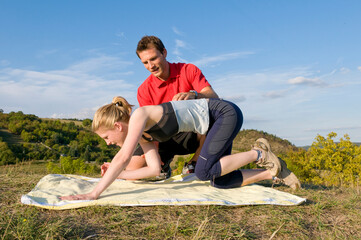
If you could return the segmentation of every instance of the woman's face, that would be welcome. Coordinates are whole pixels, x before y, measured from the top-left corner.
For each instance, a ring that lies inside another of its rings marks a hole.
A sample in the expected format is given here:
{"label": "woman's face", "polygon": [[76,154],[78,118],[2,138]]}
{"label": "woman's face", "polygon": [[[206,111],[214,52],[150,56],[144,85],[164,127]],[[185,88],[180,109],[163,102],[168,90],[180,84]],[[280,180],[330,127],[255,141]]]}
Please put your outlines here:
{"label": "woman's face", "polygon": [[111,129],[100,127],[95,133],[99,135],[100,137],[104,139],[107,145],[117,145],[121,147],[123,144],[127,134],[126,127],[124,123],[116,123],[113,129]]}

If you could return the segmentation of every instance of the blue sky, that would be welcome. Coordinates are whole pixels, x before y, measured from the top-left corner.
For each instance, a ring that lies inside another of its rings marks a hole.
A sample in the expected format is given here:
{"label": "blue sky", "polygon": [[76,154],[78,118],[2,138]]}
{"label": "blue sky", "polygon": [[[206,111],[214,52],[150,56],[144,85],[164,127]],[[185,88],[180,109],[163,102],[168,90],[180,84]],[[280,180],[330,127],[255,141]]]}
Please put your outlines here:
{"label": "blue sky", "polygon": [[0,107],[4,112],[19,111],[41,117],[90,119],[98,107],[111,101],[113,96],[123,96],[136,105],[136,89],[149,74],[135,54],[136,44],[143,35],[155,35],[161,38],[168,51],[168,61],[194,63],[200,68],[217,93],[223,98],[233,101],[242,109],[245,119],[243,128],[261,130],[288,140],[297,146],[310,145],[318,134],[325,136],[333,130],[340,137],[347,133],[354,142],[361,142],[361,112],[359,107],[361,87],[361,1],[308,0],[292,1],[274,0],[244,1],[238,0],[216,1],[212,0],[156,1],[76,0],[50,1],[0,0]]}

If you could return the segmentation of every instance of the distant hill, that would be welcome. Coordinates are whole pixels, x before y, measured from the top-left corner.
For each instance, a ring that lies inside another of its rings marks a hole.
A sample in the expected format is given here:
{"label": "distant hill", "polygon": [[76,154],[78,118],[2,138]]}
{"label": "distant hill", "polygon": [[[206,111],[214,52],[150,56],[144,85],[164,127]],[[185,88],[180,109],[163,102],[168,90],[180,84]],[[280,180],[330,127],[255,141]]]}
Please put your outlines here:
{"label": "distant hill", "polygon": [[[31,115],[25,115],[20,112],[16,113],[6,114],[1,113],[2,121],[2,127],[0,124],[0,138],[10,146],[13,145],[26,143],[37,143],[45,145],[62,153],[77,156],[83,156],[87,150],[92,155],[91,159],[104,159],[113,156],[110,152],[108,154],[109,147],[99,138],[95,134],[90,132],[91,121],[72,119],[57,119],[41,118]],[[275,154],[286,154],[291,150],[296,151],[300,149],[308,149],[310,146],[301,147],[297,147],[287,140],[266,132],[252,129],[244,129],[239,132],[233,142],[233,152],[249,151],[257,138],[266,138],[270,143],[272,150]],[[35,135],[36,141],[23,139],[27,135],[21,134],[24,128],[30,134]],[[10,122],[19,129],[16,134],[11,133],[7,127],[10,126]],[[20,124],[25,119],[29,119],[27,123]],[[28,151],[35,151],[40,152],[38,149],[31,149]],[[7,119],[10,115],[14,118],[11,120]],[[107,156],[103,156],[105,151],[107,151]],[[38,127],[41,123],[41,128]],[[360,145],[361,143],[354,143]],[[24,158],[20,156],[19,159]]]}
{"label": "distant hill", "polygon": [[[307,150],[312,146],[308,145],[306,146],[299,147],[306,150]],[[361,142],[353,142],[353,144],[355,144],[357,146],[361,146]],[[335,142],[337,144],[340,142]]]}
{"label": "distant hill", "polygon": [[264,138],[268,140],[271,146],[272,150],[275,154],[286,153],[291,150],[293,150],[297,151],[299,148],[294,145],[287,140],[283,139],[271,134],[261,131],[250,129],[244,129],[239,132],[236,137],[233,144],[233,149],[239,151],[247,151],[251,149],[251,147],[255,141],[259,138]]}
{"label": "distant hill", "polygon": [[75,119],[64,119],[48,118],[42,118],[40,119],[47,121],[45,120],[54,121],[58,121],[58,120],[62,123],[68,123],[72,122],[76,125],[78,126],[82,126],[83,124],[83,120]]}
{"label": "distant hill", "polygon": [[[293,145],[287,140],[282,139],[274,135],[262,131],[252,130],[244,130],[240,131],[234,140],[233,149],[240,151],[246,151],[250,150],[252,145],[256,139],[261,138],[266,138],[270,142],[273,152],[277,154],[281,153],[285,153],[290,150],[295,150],[300,149]],[[24,142],[20,136],[9,132],[9,130],[0,127],[0,136],[4,142],[6,142],[10,145],[24,143]],[[79,125],[81,124],[81,121],[77,121],[76,124]],[[55,119],[45,119],[48,120],[57,120]],[[71,122],[67,120],[63,122]],[[62,121],[64,120],[58,119]]]}
{"label": "distant hill", "polygon": [[[290,150],[298,150],[299,148],[290,143],[288,140],[283,139],[271,134],[261,131],[250,129],[244,129],[239,132],[234,140],[233,149],[237,151],[246,151],[250,150],[252,145],[256,139],[261,138],[265,138],[271,143],[272,151],[276,154],[285,153]],[[4,142],[6,142],[10,145],[24,143],[23,139],[18,135],[11,133],[8,129],[0,128],[0,136]],[[73,122],[77,125],[81,125],[82,121],[78,120],[50,119],[42,119],[45,120],[52,120],[54,121],[59,120],[62,122]],[[306,149],[306,147],[302,147]]]}
{"label": "distant hill", "polygon": [[37,160],[56,160],[65,155],[75,158],[81,158],[87,161],[96,161],[103,162],[112,158],[117,151],[116,147],[108,147],[102,139],[97,135],[90,131],[91,119],[85,119],[81,121],[74,119],[43,119],[31,114],[25,114],[22,111],[6,113],[0,112],[0,165],[4,165],[11,164],[22,161]]}

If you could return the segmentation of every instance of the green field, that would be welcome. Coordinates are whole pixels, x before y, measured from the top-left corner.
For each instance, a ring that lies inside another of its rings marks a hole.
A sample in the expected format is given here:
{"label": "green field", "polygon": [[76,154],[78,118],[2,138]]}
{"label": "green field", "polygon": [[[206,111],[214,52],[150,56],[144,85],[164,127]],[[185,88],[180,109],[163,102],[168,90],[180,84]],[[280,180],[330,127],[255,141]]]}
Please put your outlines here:
{"label": "green field", "polygon": [[[20,204],[20,196],[30,191],[43,176],[47,174],[45,162],[30,162],[22,164],[0,167],[0,239],[361,239],[361,203],[360,186],[349,188],[327,188],[322,186],[306,185],[294,194],[308,199],[306,203],[299,206],[254,206],[232,207],[208,206],[166,206],[144,207],[90,207],[79,209],[58,211],[42,209]],[[290,189],[284,186],[276,186],[278,190],[290,192]]]}

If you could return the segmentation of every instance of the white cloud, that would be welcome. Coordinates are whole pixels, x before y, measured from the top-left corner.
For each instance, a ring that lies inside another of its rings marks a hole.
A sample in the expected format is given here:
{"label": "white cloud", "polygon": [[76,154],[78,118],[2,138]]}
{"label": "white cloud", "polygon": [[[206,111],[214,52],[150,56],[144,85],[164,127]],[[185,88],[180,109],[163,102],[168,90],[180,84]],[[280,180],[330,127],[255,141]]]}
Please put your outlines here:
{"label": "white cloud", "polygon": [[230,101],[236,103],[244,102],[246,99],[247,98],[243,95],[231,95],[233,96],[228,96],[224,97],[225,100]]}
{"label": "white cloud", "polygon": [[184,47],[186,47],[186,43],[184,41],[177,39],[176,40],[176,47],[186,48]]}
{"label": "white cloud", "polygon": [[123,32],[120,32],[116,33],[116,36],[120,38],[126,38],[125,35],[125,33]]}
{"label": "white cloud", "polygon": [[219,56],[205,57],[204,58],[191,62],[197,66],[205,66],[211,63],[227,61],[239,58],[247,57],[248,56],[254,54],[254,52],[253,52],[247,51],[249,52],[237,52],[225,54],[217,55]]}
{"label": "white cloud", "polygon": [[39,52],[37,55],[38,58],[43,58],[48,56],[51,55],[58,53],[58,49],[47,49],[49,50],[44,50]]}
{"label": "white cloud", "polygon": [[350,72],[350,69],[343,67],[340,69],[340,71],[342,74],[346,74]]}
{"label": "white cloud", "polygon": [[72,65],[65,69],[41,72],[32,70],[8,68],[0,69],[0,97],[1,107],[5,112],[14,111],[21,111],[38,115],[42,117],[57,116],[61,116],[65,118],[85,118],[92,117],[95,111],[94,109],[107,102],[110,102],[113,96],[122,95],[127,98],[131,96],[131,102],[136,102],[132,98],[136,97],[136,86],[122,79],[123,73],[120,71],[130,64],[130,63],[114,57],[104,56],[96,58],[90,58]]}
{"label": "white cloud", "polygon": [[9,66],[10,65],[10,61],[6,60],[1,60],[0,62],[0,66],[5,67],[5,66]]}
{"label": "white cloud", "polygon": [[182,36],[185,34],[178,29],[179,28],[173,27],[172,28],[173,32],[177,35]]}
{"label": "white cloud", "polygon": [[175,42],[176,43],[175,46],[175,50],[173,52],[174,55],[182,55],[180,51],[182,49],[186,49],[187,47],[187,46],[186,42],[182,41],[183,40],[176,39]]}
{"label": "white cloud", "polygon": [[323,81],[318,78],[305,78],[307,77],[297,76],[299,77],[292,78],[288,80],[288,83],[294,85],[303,85],[316,86],[320,87],[327,86],[327,84],[323,82]]}
{"label": "white cloud", "polygon": [[267,92],[262,95],[265,98],[274,99],[281,98],[285,97],[285,96],[288,91],[289,90],[274,90],[276,91],[271,91]]}
{"label": "white cloud", "polygon": [[132,64],[132,62],[120,60],[119,58],[110,56],[98,56],[100,57],[96,57],[85,60],[75,64],[69,67],[69,70],[79,72],[99,72],[97,71],[107,72],[110,70],[114,70],[121,69]]}
{"label": "white cloud", "polygon": [[361,67],[360,65],[357,69],[360,71],[361,71]]}
{"label": "white cloud", "polygon": [[313,128],[305,129],[305,131],[312,132],[330,132],[335,131],[348,131],[361,129],[361,125],[356,125],[352,126],[344,126],[342,127],[334,126],[327,128]]}

